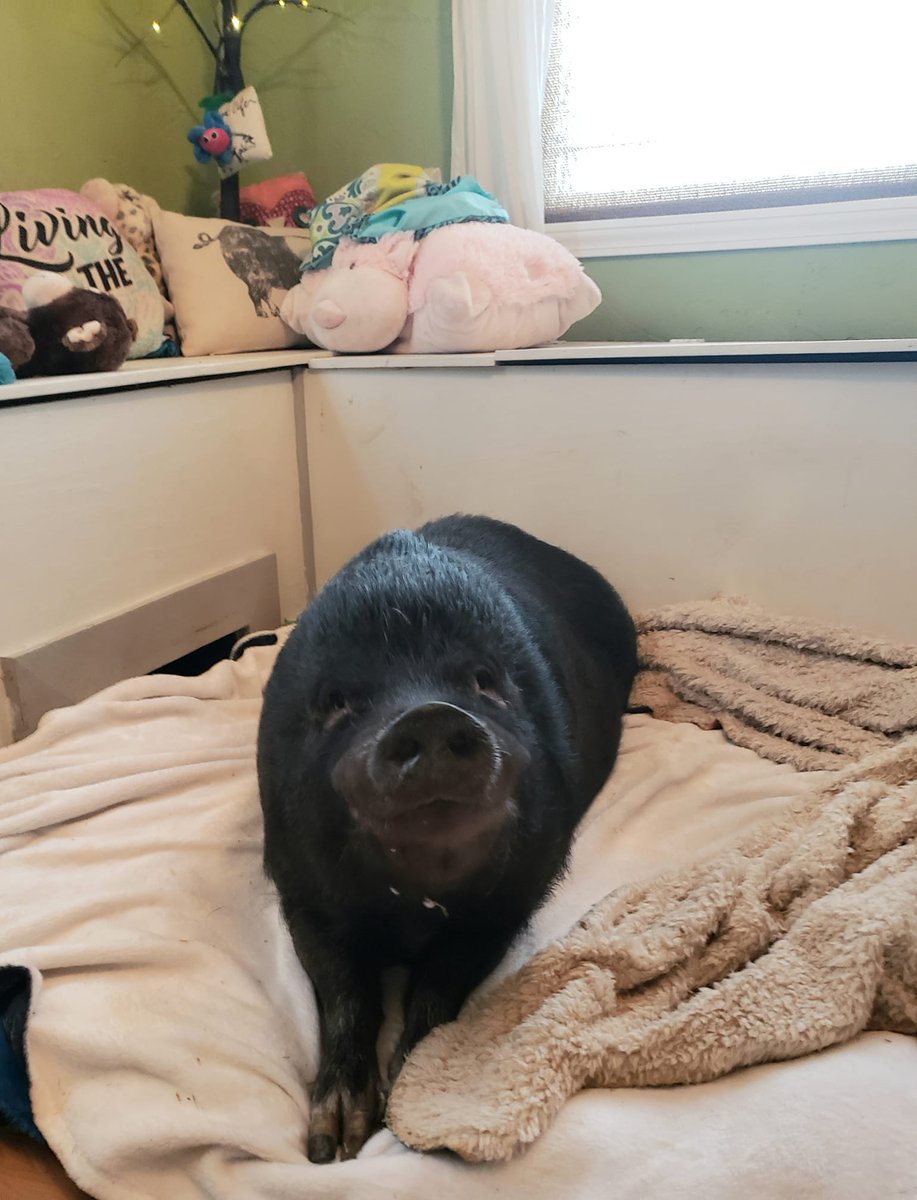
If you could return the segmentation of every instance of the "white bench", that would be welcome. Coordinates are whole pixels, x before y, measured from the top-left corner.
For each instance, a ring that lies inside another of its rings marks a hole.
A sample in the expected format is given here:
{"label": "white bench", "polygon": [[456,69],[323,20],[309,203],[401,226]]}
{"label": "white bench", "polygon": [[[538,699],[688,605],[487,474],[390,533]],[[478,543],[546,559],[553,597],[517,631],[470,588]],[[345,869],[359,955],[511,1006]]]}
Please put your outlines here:
{"label": "white bench", "polygon": [[616,582],[634,608],[733,590],[773,607],[917,641],[917,339],[886,342],[759,344],[572,344],[540,350],[409,359],[389,356],[336,359],[314,351],[147,361],[112,374],[26,381],[0,389],[0,743],[29,731],[46,708],[71,701],[122,677],[152,669],[234,630],[269,626],[296,616],[313,588],[380,531],[458,510],[487,512],[514,521],[588,558]]}

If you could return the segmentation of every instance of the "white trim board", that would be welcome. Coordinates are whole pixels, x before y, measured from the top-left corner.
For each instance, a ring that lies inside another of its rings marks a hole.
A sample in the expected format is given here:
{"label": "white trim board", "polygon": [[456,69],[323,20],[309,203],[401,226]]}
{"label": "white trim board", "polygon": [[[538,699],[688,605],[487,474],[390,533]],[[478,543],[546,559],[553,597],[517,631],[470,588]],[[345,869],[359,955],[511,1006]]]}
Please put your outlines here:
{"label": "white trim board", "polygon": [[0,655],[0,723],[10,726],[6,732],[16,741],[34,730],[41,716],[50,709],[72,704],[120,680],[152,671],[239,629],[273,629],[281,620],[276,555],[268,554],[206,577],[36,647]]}
{"label": "white trim board", "polygon": [[387,370],[479,368],[545,363],[607,362],[645,360],[721,359],[725,361],[744,358],[803,359],[811,357],[840,357],[917,355],[917,337],[896,339],[859,339],[841,340],[709,342],[697,339],[656,342],[557,342],[549,345],[484,353],[403,355],[399,354],[338,355],[309,361],[310,371]]}
{"label": "white trim board", "polygon": [[73,395],[127,389],[132,387],[175,383],[183,380],[212,378],[305,366],[313,359],[326,357],[329,352],[313,348],[293,350],[248,352],[236,354],[132,360],[125,363],[116,371],[39,377],[24,379],[0,387],[0,408],[4,403],[69,397]]}
{"label": "white trim board", "polygon": [[139,386],[161,385],[302,367],[317,370],[492,368],[496,366],[529,363],[618,361],[640,359],[741,358],[745,357],[798,358],[813,356],[885,356],[917,353],[917,338],[802,341],[755,341],[727,342],[680,339],[663,342],[562,341],[543,346],[486,352],[434,354],[359,354],[341,355],[318,349],[254,352],[226,355],[134,361],[116,371],[28,379],[0,387],[0,406],[45,399],[68,398],[75,395],[125,390]]}
{"label": "white trim board", "polygon": [[310,369],[323,370],[336,370],[385,369],[471,367],[493,367],[496,363],[497,352],[470,352],[466,353],[420,354],[335,354],[327,357],[317,358],[309,362]]}
{"label": "white trim board", "polygon": [[533,363],[564,363],[632,360],[637,359],[658,360],[762,358],[787,359],[829,356],[834,357],[866,356],[878,358],[895,355],[917,355],[917,337],[911,338],[786,341],[766,341],[708,342],[701,339],[677,339],[666,342],[561,342],[534,348],[497,351],[495,357],[497,365]]}
{"label": "white trim board", "polygon": [[845,243],[917,239],[917,196],[900,197],[712,212],[546,223],[543,230],[580,258],[630,256]]}

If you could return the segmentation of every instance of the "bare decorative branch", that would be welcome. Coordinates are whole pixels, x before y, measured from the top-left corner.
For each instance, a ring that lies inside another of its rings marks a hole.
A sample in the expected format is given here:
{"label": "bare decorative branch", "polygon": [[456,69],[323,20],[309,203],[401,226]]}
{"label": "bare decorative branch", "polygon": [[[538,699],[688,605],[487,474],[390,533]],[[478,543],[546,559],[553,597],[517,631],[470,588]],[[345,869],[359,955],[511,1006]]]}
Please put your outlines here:
{"label": "bare decorative branch", "polygon": [[[241,64],[243,35],[249,23],[255,15],[269,7],[293,7],[305,12],[315,11],[337,17],[343,16],[309,0],[253,0],[244,16],[239,15],[235,0],[212,0],[212,9],[216,31],[215,36],[209,35],[191,7],[190,0],[172,0],[190,21],[215,60],[214,93],[239,94],[245,87]],[[220,180],[220,216],[237,222],[240,218],[239,177],[238,173]],[[160,32],[161,22],[153,22],[154,31]]]}
{"label": "bare decorative branch", "polygon": [[277,5],[277,0],[257,0],[245,15],[243,19],[243,29],[256,14],[265,8],[272,7]]}
{"label": "bare decorative branch", "polygon": [[330,15],[338,15],[330,10],[309,0],[307,4],[302,4],[300,0],[286,0],[283,5],[280,0],[257,0],[243,17],[242,33],[252,18],[259,12],[268,7],[289,7],[309,12],[312,11],[324,13]]}
{"label": "bare decorative branch", "polygon": [[201,24],[192,10],[187,0],[176,0],[177,4],[188,17],[207,46],[215,60],[219,60],[219,52],[218,45],[213,42]]}

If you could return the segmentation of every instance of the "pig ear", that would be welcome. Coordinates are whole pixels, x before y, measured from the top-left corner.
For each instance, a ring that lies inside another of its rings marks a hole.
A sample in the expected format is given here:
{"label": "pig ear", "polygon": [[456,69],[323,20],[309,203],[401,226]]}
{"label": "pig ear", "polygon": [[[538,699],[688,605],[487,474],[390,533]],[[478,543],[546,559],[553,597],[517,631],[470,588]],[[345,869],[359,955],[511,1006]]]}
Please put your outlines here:
{"label": "pig ear", "polygon": [[412,234],[403,232],[394,232],[383,236],[380,240],[380,248],[384,248],[387,260],[393,273],[402,278],[406,278],[411,270],[418,245]]}

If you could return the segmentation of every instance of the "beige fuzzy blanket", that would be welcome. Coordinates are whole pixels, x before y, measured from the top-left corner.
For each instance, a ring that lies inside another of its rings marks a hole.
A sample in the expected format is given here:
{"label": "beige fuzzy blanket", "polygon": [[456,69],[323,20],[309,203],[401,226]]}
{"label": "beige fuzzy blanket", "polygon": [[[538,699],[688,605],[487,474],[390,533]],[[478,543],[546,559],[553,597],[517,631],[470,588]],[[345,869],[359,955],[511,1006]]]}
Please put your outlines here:
{"label": "beige fuzzy blanket", "polygon": [[468,1160],[507,1160],[544,1131],[566,1099],[582,1088],[666,1085],[710,1081],[741,1066],[801,1056],[850,1038],[866,1028],[917,1034],[917,737],[910,737],[831,777],[781,821],[759,829],[735,848],[703,864],[611,894],[564,937],[535,956],[516,976],[470,1002],[456,1022],[433,1031],[408,1060],[389,1100],[388,1123],[399,1138],[416,1149],[450,1148]]}
{"label": "beige fuzzy blanket", "polygon": [[800,770],[835,770],[893,743],[903,735],[917,730],[917,646],[897,646],[848,630],[801,619],[775,616],[739,598],[721,597],[714,600],[666,607],[646,613],[638,619],[641,669],[631,699],[634,706],[645,708],[659,719],[690,721],[704,728],[721,727],[730,740],[774,761],[790,763]]}

